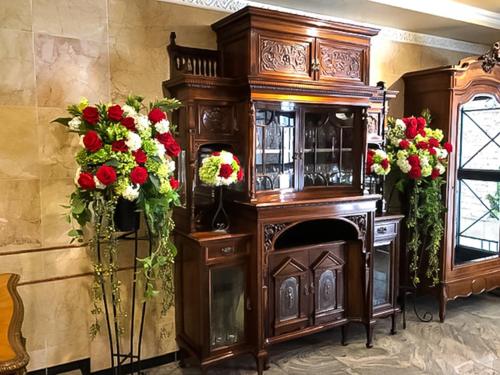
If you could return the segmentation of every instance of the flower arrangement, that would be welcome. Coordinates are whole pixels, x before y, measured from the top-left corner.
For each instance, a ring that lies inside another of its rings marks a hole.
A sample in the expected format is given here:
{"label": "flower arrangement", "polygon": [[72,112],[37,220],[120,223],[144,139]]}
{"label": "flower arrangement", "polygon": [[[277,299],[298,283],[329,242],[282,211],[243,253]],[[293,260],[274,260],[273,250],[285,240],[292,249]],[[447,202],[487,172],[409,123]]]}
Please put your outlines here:
{"label": "flower arrangement", "polygon": [[230,152],[222,150],[214,152],[209,156],[203,159],[199,171],[200,180],[205,184],[211,186],[227,186],[243,180],[243,170],[237,157]]}
{"label": "flower arrangement", "polygon": [[[69,118],[59,118],[53,121],[68,126],[69,131],[79,135],[82,148],[75,154],[78,167],[75,178],[75,189],[70,198],[68,221],[77,223],[68,234],[80,242],[84,242],[84,228],[88,225],[94,234],[88,243],[95,257],[94,262],[95,281],[93,286],[95,322],[90,331],[94,335],[100,330],[97,316],[101,311],[100,305],[102,298],[100,290],[106,277],[110,277],[113,303],[120,311],[120,283],[117,276],[117,251],[116,230],[113,215],[119,199],[135,202],[136,209],[144,212],[152,244],[151,256],[140,260],[145,281],[145,298],[163,292],[163,312],[173,304],[173,288],[172,265],[177,251],[170,240],[170,232],[174,226],[171,216],[172,206],[179,203],[178,187],[180,183],[174,178],[175,160],[181,150],[172,133],[175,127],[169,122],[167,114],[181,105],[177,99],[162,99],[145,106],[141,96],[129,96],[124,105],[112,104],[99,104],[91,106],[85,98],[78,104],[68,106]],[[102,243],[110,259],[105,261],[98,253]]]}
{"label": "flower arrangement", "polygon": [[368,149],[366,164],[366,174],[374,174],[384,176],[388,174],[391,170],[391,165],[390,158],[384,150],[378,149]]}
{"label": "flower arrangement", "polygon": [[409,193],[409,211],[407,217],[407,223],[409,237],[408,248],[411,257],[410,268],[414,285],[420,283],[419,272],[419,250],[427,251],[428,265],[425,275],[435,286],[439,281],[439,253],[441,241],[444,231],[443,216],[445,209],[442,199],[441,187],[445,182],[443,177],[447,168],[449,155],[452,151],[452,145],[444,140],[443,132],[439,129],[433,129],[428,126],[431,120],[429,111],[425,109],[419,117],[408,117],[401,119],[388,119],[387,148],[389,158],[393,160],[401,176],[395,186],[399,191]]}

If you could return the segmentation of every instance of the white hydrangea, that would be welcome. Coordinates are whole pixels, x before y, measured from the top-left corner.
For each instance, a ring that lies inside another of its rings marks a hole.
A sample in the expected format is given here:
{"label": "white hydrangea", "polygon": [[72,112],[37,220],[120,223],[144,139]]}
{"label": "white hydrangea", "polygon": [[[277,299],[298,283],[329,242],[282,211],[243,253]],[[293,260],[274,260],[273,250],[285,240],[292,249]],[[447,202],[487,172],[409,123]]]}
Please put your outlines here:
{"label": "white hydrangea", "polygon": [[397,119],[395,123],[396,129],[397,127],[400,131],[404,131],[406,130],[406,126],[404,122],[400,119]]}
{"label": "white hydrangea", "polygon": [[70,130],[74,131],[78,131],[80,128],[81,123],[82,123],[80,118],[78,117],[74,117],[73,119],[68,122],[68,127],[69,125]]}
{"label": "white hydrangea", "polygon": [[405,150],[399,150],[396,155],[397,159],[406,159],[408,156],[408,152]]}
{"label": "white hydrangea", "polygon": [[229,152],[223,151],[221,151],[220,154],[221,159],[223,164],[231,164],[233,160],[233,154]]}
{"label": "white hydrangea", "polygon": [[106,184],[105,186],[95,175],[94,177],[94,181],[97,189],[101,189],[101,190],[106,188]]}
{"label": "white hydrangea", "polygon": [[448,155],[448,153],[446,149],[442,148],[436,148],[436,156],[440,159],[445,159]]}
{"label": "white hydrangea", "polygon": [[375,151],[375,155],[381,158],[382,159],[386,159],[387,157],[387,153],[383,150],[378,149],[376,150]]}
{"label": "white hydrangea", "polygon": [[137,199],[139,195],[140,186],[138,185],[128,185],[122,194],[123,198],[129,200],[129,201],[133,201]]}
{"label": "white hydrangea", "polygon": [[163,144],[161,143],[156,139],[154,139],[154,142],[156,146],[157,151],[157,155],[160,159],[164,159],[165,158],[166,150]]}
{"label": "white hydrangea", "polygon": [[145,131],[145,130],[150,128],[151,124],[147,116],[141,114],[135,117],[136,123],[136,127],[138,131]]}
{"label": "white hydrangea", "polygon": [[398,159],[396,163],[400,169],[403,173],[407,173],[411,170],[411,166],[408,161],[407,159],[399,158]]}
{"label": "white hydrangea", "polygon": [[428,156],[424,155],[420,156],[420,164],[422,168],[429,166],[429,160]]}
{"label": "white hydrangea", "polygon": [[174,160],[169,160],[168,163],[168,167],[169,173],[173,173],[174,172],[176,168],[176,164]]}
{"label": "white hydrangea", "polygon": [[422,167],[421,172],[423,177],[427,177],[431,175],[432,171],[432,167],[429,165],[427,165]]}
{"label": "white hydrangea", "polygon": [[141,147],[142,143],[141,137],[136,133],[131,131],[129,131],[127,135],[127,140],[124,142],[131,151],[135,151],[139,149]]}
{"label": "white hydrangea", "polygon": [[441,163],[437,163],[435,167],[439,172],[440,176],[441,175],[446,171],[446,168]]}
{"label": "white hydrangea", "polygon": [[137,114],[137,113],[134,107],[130,106],[126,104],[121,107],[125,114],[131,117],[135,117]]}
{"label": "white hydrangea", "polygon": [[155,128],[157,132],[161,134],[166,133],[169,131],[169,126],[170,124],[168,120],[164,119],[155,124]]}
{"label": "white hydrangea", "polygon": [[399,147],[399,144],[401,140],[400,138],[391,138],[390,141],[391,144],[397,147]]}
{"label": "white hydrangea", "polygon": [[390,165],[387,170],[383,168],[380,164],[373,164],[371,167],[372,171],[378,175],[384,175],[388,174],[390,170]]}

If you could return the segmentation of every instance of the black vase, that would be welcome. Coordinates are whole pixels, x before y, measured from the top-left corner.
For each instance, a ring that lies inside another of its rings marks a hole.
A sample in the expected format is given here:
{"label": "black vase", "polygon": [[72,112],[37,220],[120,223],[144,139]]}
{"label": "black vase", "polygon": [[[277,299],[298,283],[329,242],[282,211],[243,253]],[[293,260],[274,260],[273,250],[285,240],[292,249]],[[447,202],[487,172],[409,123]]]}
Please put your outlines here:
{"label": "black vase", "polygon": [[136,203],[119,197],[115,210],[114,217],[115,230],[125,232],[133,231],[137,231],[140,226],[140,213],[136,209]]}

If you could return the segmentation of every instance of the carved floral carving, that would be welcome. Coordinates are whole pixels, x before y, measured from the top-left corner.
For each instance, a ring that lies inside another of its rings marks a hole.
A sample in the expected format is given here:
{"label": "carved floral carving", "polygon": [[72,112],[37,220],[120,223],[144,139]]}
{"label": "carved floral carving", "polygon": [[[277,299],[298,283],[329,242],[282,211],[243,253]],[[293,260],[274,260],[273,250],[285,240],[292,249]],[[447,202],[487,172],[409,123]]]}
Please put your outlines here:
{"label": "carved floral carving", "polygon": [[331,77],[335,77],[357,79],[361,79],[361,61],[362,55],[360,51],[357,51],[341,49],[326,45],[320,45],[320,72],[322,76]]}
{"label": "carved floral carving", "polygon": [[309,49],[307,45],[285,41],[264,38],[260,40],[260,70],[263,71],[281,72],[302,73],[308,74],[308,61]]}
{"label": "carved floral carving", "polygon": [[200,121],[202,129],[210,133],[221,133],[232,134],[236,130],[234,122],[232,120],[232,112],[230,107],[216,106],[204,106],[200,108]]}
{"label": "carved floral carving", "polygon": [[272,247],[273,241],[277,234],[287,227],[288,224],[284,223],[281,223],[277,224],[266,224],[264,227],[264,246],[265,252],[268,252]]}
{"label": "carved floral carving", "polygon": [[364,237],[366,233],[367,225],[367,220],[366,215],[353,215],[351,216],[346,216],[345,218],[349,220],[358,226],[361,235]]}

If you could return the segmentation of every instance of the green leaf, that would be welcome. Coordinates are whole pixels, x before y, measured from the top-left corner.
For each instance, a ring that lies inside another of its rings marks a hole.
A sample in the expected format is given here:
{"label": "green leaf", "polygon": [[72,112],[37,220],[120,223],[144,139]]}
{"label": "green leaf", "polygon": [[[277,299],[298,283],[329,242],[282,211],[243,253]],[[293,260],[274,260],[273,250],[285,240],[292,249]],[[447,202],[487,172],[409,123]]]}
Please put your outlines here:
{"label": "green leaf", "polygon": [[58,118],[50,122],[53,123],[58,123],[63,125],[68,126],[69,121],[73,120],[71,119],[73,118]]}

